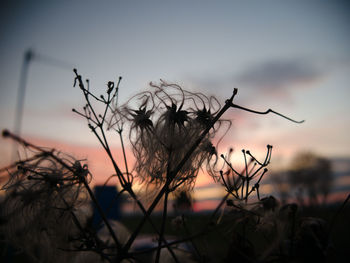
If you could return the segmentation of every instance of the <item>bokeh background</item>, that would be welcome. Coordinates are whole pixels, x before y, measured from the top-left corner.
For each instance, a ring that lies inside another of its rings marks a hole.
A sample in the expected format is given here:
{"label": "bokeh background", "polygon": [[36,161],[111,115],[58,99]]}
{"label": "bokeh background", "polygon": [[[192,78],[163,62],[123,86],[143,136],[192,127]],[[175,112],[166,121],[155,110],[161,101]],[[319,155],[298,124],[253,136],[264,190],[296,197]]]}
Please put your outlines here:
{"label": "bokeh background", "polygon": [[[156,82],[161,79],[179,84],[186,89],[216,96],[223,103],[232,93],[233,88],[238,88],[238,94],[234,101],[239,105],[259,110],[273,109],[298,120],[306,119],[305,123],[297,125],[274,115],[259,116],[232,109],[223,117],[232,120],[232,128],[220,144],[219,152],[225,153],[231,146],[241,160],[241,149],[249,149],[259,158],[264,158],[266,144],[274,145],[271,168],[276,173],[287,170],[294,156],[303,151],[310,151],[331,161],[334,178],[330,200],[344,199],[350,188],[350,101],[350,5],[348,1],[67,1],[0,1],[0,128],[14,130],[21,71],[27,51],[31,50],[32,56],[28,65],[21,131],[23,137],[39,145],[51,147],[73,153],[78,159],[87,159],[94,176],[94,183],[102,183],[112,172],[109,162],[83,119],[73,113],[70,109],[82,107],[84,102],[79,89],[73,87],[74,74],[72,70],[75,66],[84,77],[90,79],[91,87],[97,94],[105,93],[107,81],[116,81],[119,76],[123,77],[118,98],[121,104],[134,94],[147,88],[150,81]],[[205,175],[201,175],[194,192],[197,210],[210,209],[222,194],[222,190]],[[4,166],[10,163],[13,156],[13,144],[0,138],[0,165]],[[277,190],[267,176],[264,193],[269,195]],[[116,150],[118,137],[110,134]]]}

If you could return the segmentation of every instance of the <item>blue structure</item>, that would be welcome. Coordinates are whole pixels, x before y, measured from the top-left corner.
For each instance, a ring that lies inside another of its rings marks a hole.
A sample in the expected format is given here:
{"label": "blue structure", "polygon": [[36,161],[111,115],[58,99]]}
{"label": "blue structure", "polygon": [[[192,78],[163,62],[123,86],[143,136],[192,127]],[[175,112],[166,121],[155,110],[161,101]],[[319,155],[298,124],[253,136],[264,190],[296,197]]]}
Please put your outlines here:
{"label": "blue structure", "polygon": [[[101,186],[95,186],[94,188],[94,192],[95,196],[107,219],[111,220],[119,220],[121,216],[121,210],[120,208],[122,200],[120,194],[118,197],[118,192],[116,187],[114,186],[105,186],[99,185]],[[92,223],[95,228],[98,229],[103,226],[103,220],[96,207],[94,207],[93,218],[93,219]]]}

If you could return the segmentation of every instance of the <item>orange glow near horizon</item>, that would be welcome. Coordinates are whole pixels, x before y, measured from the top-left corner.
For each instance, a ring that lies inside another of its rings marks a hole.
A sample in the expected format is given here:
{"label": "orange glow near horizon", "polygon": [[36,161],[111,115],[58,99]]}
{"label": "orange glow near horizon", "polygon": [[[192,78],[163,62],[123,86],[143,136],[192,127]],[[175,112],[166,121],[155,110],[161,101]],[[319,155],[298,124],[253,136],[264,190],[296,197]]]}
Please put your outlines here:
{"label": "orange glow near horizon", "polygon": [[[87,162],[90,171],[93,176],[92,184],[103,184],[114,172],[112,164],[103,148],[99,146],[86,146],[62,142],[57,140],[49,139],[45,139],[34,137],[30,137],[25,140],[38,146],[42,146],[46,148],[52,148],[64,153],[68,153],[77,159]],[[201,169],[198,175],[193,193],[194,203],[194,211],[212,210],[217,206],[221,199],[225,194],[225,190],[219,183],[215,183],[213,179],[205,171]],[[348,193],[345,190],[329,194],[329,202],[341,201],[345,199]],[[264,195],[268,195],[275,191],[273,184],[263,183],[260,188],[260,194]],[[342,177],[340,178],[336,178],[335,183],[337,185],[350,185],[350,181],[349,177]],[[113,152],[117,161],[124,161],[121,154],[121,148],[117,147],[113,147]],[[128,164],[130,170],[133,164],[133,155],[130,149],[126,148],[127,159],[132,161]],[[237,152],[237,158],[235,158],[238,166],[241,165],[242,157]],[[133,188],[137,191],[142,190],[142,186],[136,183]],[[114,179],[109,182],[110,185],[117,185],[117,179]],[[257,156],[260,157],[265,156],[262,148]],[[124,171],[124,164],[120,162],[120,168]]]}

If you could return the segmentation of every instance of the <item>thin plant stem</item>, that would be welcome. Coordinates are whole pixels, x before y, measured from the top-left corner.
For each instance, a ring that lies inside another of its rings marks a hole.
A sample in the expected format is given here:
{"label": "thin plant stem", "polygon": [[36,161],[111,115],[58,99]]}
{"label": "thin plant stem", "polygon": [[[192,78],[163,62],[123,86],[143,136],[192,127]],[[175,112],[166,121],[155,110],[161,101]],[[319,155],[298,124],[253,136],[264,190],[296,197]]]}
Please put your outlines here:
{"label": "thin plant stem", "polygon": [[222,206],[226,201],[230,194],[230,192],[228,192],[222,199],[219,204],[213,212],[210,218],[210,219],[209,223],[213,223],[214,218]]}
{"label": "thin plant stem", "polygon": [[[102,122],[100,122],[92,106],[88,97],[92,93],[86,91],[80,75],[78,75],[76,70],[74,70],[77,79],[79,83],[79,87],[82,89],[88,106],[91,110],[97,122],[97,126],[101,133],[103,139],[101,139],[100,135],[96,132],[96,128],[90,125],[90,128],[94,133],[107,153],[111,161],[119,179],[121,185],[130,195],[136,202],[145,216],[145,218],[149,220],[153,228],[158,232],[155,226],[146,213],[145,214],[146,210],[136,196],[132,189],[131,182],[127,181],[123,175],[123,174],[116,163],[109,146],[105,134],[103,127],[104,119],[108,106],[111,101],[109,96],[107,101],[107,106],[105,112],[104,117],[102,117]],[[118,87],[120,80],[119,78]],[[125,158],[125,151],[124,156]]]}
{"label": "thin plant stem", "polygon": [[229,100],[227,100],[224,106],[213,119],[197,140],[192,146],[178,165],[170,174],[170,180],[167,181],[158,194],[146,212],[145,217],[141,219],[141,221],[131,236],[125,247],[129,249],[135,239],[142,228],[145,222],[147,217],[151,214],[158,203],[170,185],[172,181],[188,159],[189,159],[191,155],[195,150],[206,135],[213,126],[219,119],[230,107],[233,99],[237,93],[237,89],[234,89],[233,94]]}
{"label": "thin plant stem", "polygon": [[109,223],[108,219],[107,219],[105,214],[103,210],[99,204],[92,191],[85,179],[86,178],[82,178],[83,183],[89,194],[91,199],[96,207],[102,219],[111,235],[116,245],[119,252],[122,252],[122,247],[115,234],[114,231]]}
{"label": "thin plant stem", "polygon": [[350,195],[349,193],[347,197],[342,204],[337,210],[331,221],[328,233],[330,234],[328,235],[330,235],[334,227],[334,225],[339,215],[346,205],[347,203],[350,199]]}
{"label": "thin plant stem", "polygon": [[231,103],[230,107],[236,108],[253,113],[258,114],[265,115],[271,113],[275,114],[292,122],[300,124],[304,122],[304,120],[300,121],[297,121],[286,116],[271,109],[269,109],[265,111],[259,111],[253,110]]}
{"label": "thin plant stem", "polygon": [[[199,250],[193,239],[190,239],[189,241],[192,245],[194,249],[194,250],[196,253],[198,258],[200,259],[201,257],[200,251]],[[191,234],[185,220],[184,215],[181,216],[182,220],[183,226],[186,232],[187,236],[191,236]]]}
{"label": "thin plant stem", "polygon": [[[164,197],[163,211],[162,218],[161,226],[158,243],[158,248],[157,250],[155,262],[158,263],[159,263],[160,258],[161,246],[162,240],[164,236],[165,227],[166,223],[167,216],[167,212],[168,194],[169,194],[168,191],[166,191]],[[176,262],[178,262],[175,255],[174,254],[174,258]]]}
{"label": "thin plant stem", "polygon": [[[246,180],[246,192],[245,199],[246,205],[248,201],[248,197],[249,183],[249,179],[248,168],[246,155],[245,150],[241,151],[243,152],[245,164],[245,172],[246,178],[245,176]],[[243,196],[242,197],[243,199]]]}
{"label": "thin plant stem", "polygon": [[127,175],[128,183],[132,183],[132,180],[130,180],[130,176],[128,168],[127,160],[126,155],[124,143],[122,133],[122,129],[119,129],[118,133],[120,138],[121,145],[124,159],[126,173]]}

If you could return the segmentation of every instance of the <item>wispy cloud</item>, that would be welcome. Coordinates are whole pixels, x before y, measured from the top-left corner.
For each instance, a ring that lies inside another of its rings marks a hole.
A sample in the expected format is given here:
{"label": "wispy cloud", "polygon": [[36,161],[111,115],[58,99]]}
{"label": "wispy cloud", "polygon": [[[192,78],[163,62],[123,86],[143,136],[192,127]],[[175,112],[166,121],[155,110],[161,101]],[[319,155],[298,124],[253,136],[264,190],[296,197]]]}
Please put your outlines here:
{"label": "wispy cloud", "polygon": [[307,84],[315,82],[319,80],[324,76],[325,72],[314,64],[301,59],[293,59],[291,60],[272,60],[253,65],[247,68],[236,76],[236,80],[240,85],[261,90],[261,91],[270,93],[273,92],[281,92],[285,93],[288,89],[298,86],[306,87],[307,86],[302,84]]}
{"label": "wispy cloud", "polygon": [[[256,96],[279,97],[290,101],[293,93],[297,89],[301,90],[306,88],[313,87],[315,83],[323,79],[329,72],[333,70],[334,65],[328,65],[323,61],[319,61],[315,59],[300,58],[278,58],[260,61],[250,64],[239,70],[227,71],[220,73],[205,74],[199,77],[190,79],[194,86],[210,93],[215,89],[215,96],[226,96],[231,93],[227,90],[237,87],[246,95],[251,99],[252,95]],[[240,96],[244,95],[240,91]]]}

